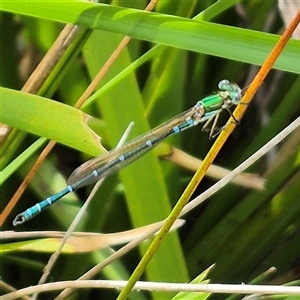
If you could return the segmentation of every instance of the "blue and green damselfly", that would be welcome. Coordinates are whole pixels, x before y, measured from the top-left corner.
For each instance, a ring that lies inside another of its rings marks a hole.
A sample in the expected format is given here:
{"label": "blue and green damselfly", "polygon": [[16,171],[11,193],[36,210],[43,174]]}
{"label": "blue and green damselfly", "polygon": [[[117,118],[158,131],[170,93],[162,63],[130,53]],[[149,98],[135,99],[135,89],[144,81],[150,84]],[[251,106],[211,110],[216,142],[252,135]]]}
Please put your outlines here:
{"label": "blue and green damselfly", "polygon": [[112,150],[105,154],[90,160],[84,163],[75,170],[68,179],[66,188],[29,208],[23,212],[17,215],[13,222],[14,226],[21,224],[32,218],[63,197],[79,188],[95,182],[110,175],[134,161],[152,149],[167,137],[172,134],[185,130],[205,121],[209,122],[215,117],[217,118],[220,112],[224,109],[228,109],[232,104],[236,105],[240,103],[242,96],[242,92],[240,88],[237,84],[231,83],[227,80],[221,80],[218,86],[219,90],[216,94],[208,96],[197,102],[195,106],[169,120],[161,125],[129,142],[117,149]]}

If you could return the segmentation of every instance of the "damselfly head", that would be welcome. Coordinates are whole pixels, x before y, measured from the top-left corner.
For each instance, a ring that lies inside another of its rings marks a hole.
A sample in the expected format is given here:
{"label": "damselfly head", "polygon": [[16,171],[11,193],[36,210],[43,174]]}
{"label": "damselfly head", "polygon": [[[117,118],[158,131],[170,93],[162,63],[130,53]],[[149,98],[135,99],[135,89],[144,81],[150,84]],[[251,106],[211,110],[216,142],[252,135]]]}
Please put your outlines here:
{"label": "damselfly head", "polygon": [[218,87],[221,91],[226,92],[227,92],[227,96],[226,98],[231,101],[232,104],[237,105],[239,104],[242,98],[242,91],[240,87],[237,84],[233,83],[226,79],[219,81]]}

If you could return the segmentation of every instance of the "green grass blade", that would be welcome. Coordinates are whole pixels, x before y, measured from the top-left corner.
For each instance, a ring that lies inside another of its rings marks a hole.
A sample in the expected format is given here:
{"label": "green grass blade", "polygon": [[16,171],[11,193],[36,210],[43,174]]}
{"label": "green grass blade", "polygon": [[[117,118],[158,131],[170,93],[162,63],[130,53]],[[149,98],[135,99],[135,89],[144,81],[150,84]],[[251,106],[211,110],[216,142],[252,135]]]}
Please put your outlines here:
{"label": "green grass blade", "polygon": [[[252,64],[261,65],[278,39],[276,35],[218,24],[161,14],[145,12],[137,10],[84,2],[60,2],[56,3],[50,2],[36,2],[30,5],[26,2],[17,4],[13,2],[4,2],[2,6],[3,10],[19,14],[24,14],[29,16],[47,19],[60,22],[76,24],[93,29],[99,29],[124,35],[128,35],[134,38],[183,49],[248,63]],[[273,68],[300,74],[300,65],[293,62],[298,59],[300,41],[291,40]],[[246,47],[247,51],[243,51]]]}

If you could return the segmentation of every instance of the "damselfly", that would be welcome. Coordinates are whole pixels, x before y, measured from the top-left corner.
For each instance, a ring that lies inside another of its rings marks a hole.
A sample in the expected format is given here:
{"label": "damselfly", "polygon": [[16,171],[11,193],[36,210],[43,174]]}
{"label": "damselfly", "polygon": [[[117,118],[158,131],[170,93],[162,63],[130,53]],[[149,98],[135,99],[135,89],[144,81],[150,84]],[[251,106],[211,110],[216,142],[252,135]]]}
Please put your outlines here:
{"label": "damselfly", "polygon": [[221,80],[218,86],[219,90],[216,94],[208,96],[197,102],[195,106],[169,120],[161,125],[129,142],[117,149],[112,150],[105,154],[90,160],[84,163],[76,169],[70,176],[67,182],[67,187],[61,191],[51,196],[29,208],[23,212],[17,215],[13,222],[14,226],[21,224],[35,216],[67,194],[72,192],[79,188],[95,182],[115,172],[134,161],[152,149],[163,140],[170,135],[187,129],[197,125],[201,122],[208,121],[215,117],[217,118],[220,112],[224,109],[228,109],[232,104],[236,105],[240,103],[242,96],[242,92],[239,86],[235,83],[231,83],[227,80]]}

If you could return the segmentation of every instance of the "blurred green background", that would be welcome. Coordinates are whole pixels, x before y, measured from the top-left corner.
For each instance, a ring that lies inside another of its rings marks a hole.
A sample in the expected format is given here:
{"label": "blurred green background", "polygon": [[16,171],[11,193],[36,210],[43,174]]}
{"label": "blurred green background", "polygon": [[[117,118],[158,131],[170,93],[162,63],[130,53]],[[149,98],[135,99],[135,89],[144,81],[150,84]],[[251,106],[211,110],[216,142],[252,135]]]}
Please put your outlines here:
{"label": "blurred green background", "polygon": [[[1,144],[1,211],[6,206],[39,154],[38,146],[25,156],[25,150],[41,136],[57,139],[58,143],[32,181],[2,228],[3,231],[13,230],[22,231],[66,230],[91,190],[89,186],[69,196],[21,227],[13,228],[12,221],[16,214],[63,188],[67,178],[77,166],[103,150],[92,133],[83,139],[81,134],[87,124],[100,136],[102,145],[107,149],[113,149],[131,121],[135,123],[128,139],[134,138],[194,105],[196,101],[217,90],[218,81],[226,78],[246,88],[285,28],[276,1],[160,1],[155,9],[156,14],[147,15],[127,8],[144,9],[147,1],[112,1],[112,7],[101,7],[97,11],[97,5],[74,1],[60,2],[4,3],[0,17],[1,27],[1,86],[12,90],[20,90],[35,67],[51,47],[66,22],[77,22],[82,28],[72,45],[73,49],[65,54],[39,91],[38,95],[69,105],[59,107],[43,98],[26,97],[21,94],[9,94],[11,98],[2,99],[8,113],[0,117],[15,128]],[[143,279],[168,282],[188,282],[215,263],[208,277],[214,283],[269,283],[284,284],[299,279],[300,246],[299,155],[299,131],[294,133],[251,168],[248,172],[256,173],[266,179],[266,188],[262,191],[229,185],[185,217],[186,224],[176,232],[170,234],[149,265]],[[127,230],[159,221],[166,217],[180,196],[193,174],[189,171],[158,158],[165,150],[166,143],[115,175],[107,178],[97,193],[77,230],[106,233]],[[256,95],[245,116],[218,156],[215,163],[228,169],[233,169],[297,117],[300,111],[300,65],[297,61],[300,42],[295,40],[289,43]],[[17,289],[36,284],[49,257],[38,248],[30,252],[18,252],[7,248],[13,240],[2,240],[1,279]],[[87,254],[62,255],[50,275],[50,281],[69,280],[77,278],[108,255],[108,250],[98,250]],[[70,110],[126,33],[134,37],[100,84],[96,96],[84,107],[84,112],[95,118],[87,121]],[[199,126],[165,140],[167,144],[174,145],[189,154],[202,159],[213,143]],[[147,247],[147,243],[103,270],[98,279],[127,279]],[[71,299],[115,299],[118,291],[98,290],[79,290]],[[132,299],[172,299],[173,293],[138,293],[130,295]],[[196,190],[197,195],[216,182],[207,177]],[[224,112],[218,122],[221,127],[229,117]],[[55,294],[48,293],[42,299],[52,299]],[[271,267],[277,268],[270,274],[263,273]],[[11,172],[12,161],[17,158],[17,163]]]}

